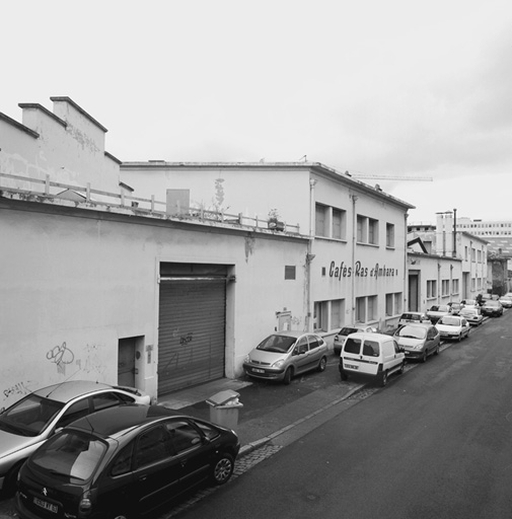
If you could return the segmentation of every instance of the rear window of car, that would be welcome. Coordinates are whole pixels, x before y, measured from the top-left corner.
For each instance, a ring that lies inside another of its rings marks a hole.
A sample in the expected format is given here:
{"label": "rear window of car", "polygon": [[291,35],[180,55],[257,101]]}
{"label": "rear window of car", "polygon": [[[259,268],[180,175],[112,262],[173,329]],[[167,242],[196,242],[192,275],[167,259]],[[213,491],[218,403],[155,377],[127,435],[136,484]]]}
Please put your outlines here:
{"label": "rear window of car", "polygon": [[380,350],[379,343],[375,341],[366,340],[364,343],[363,350],[363,355],[369,356],[378,357],[379,355]]}
{"label": "rear window of car", "polygon": [[32,463],[42,469],[51,473],[51,475],[66,480],[78,480],[85,481],[91,477],[107,449],[106,444],[96,437],[72,431],[58,435],[51,439],[35,452],[31,459]]}
{"label": "rear window of car", "polygon": [[349,337],[345,343],[344,348],[345,353],[359,354],[361,346],[361,339]]}
{"label": "rear window of car", "polygon": [[401,319],[405,320],[420,320],[421,316],[419,314],[415,314],[405,313],[406,314],[402,314]]}

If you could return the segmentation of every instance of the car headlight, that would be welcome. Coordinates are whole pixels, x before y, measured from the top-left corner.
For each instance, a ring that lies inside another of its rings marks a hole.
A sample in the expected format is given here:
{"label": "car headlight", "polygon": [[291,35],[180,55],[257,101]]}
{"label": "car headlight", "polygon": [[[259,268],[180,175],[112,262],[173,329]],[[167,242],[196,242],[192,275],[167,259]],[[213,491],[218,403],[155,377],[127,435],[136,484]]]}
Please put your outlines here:
{"label": "car headlight", "polygon": [[274,368],[278,368],[278,369],[282,367],[285,361],[282,359],[277,361],[270,367]]}
{"label": "car headlight", "polygon": [[249,354],[247,355],[246,356],[244,360],[245,363],[250,363],[251,361],[250,355]]}

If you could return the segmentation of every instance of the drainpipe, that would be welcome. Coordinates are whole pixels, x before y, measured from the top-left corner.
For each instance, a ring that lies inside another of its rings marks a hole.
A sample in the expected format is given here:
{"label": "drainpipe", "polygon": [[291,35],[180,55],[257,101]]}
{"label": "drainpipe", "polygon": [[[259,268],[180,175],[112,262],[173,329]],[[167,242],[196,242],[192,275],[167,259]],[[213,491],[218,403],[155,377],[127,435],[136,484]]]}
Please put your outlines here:
{"label": "drainpipe", "polygon": [[404,215],[404,263],[403,284],[404,290],[403,301],[404,307],[403,305],[402,311],[410,311],[410,306],[408,288],[409,287],[408,280],[408,258],[407,249],[408,233],[408,229],[407,222],[408,216],[407,211]]}
{"label": "drainpipe", "polygon": [[312,318],[313,312],[311,296],[311,263],[314,258],[313,249],[314,232],[315,212],[315,196],[314,191],[317,180],[310,178],[310,196],[309,233],[306,256],[305,267],[305,275],[306,307],[306,331],[313,332],[313,320]]}
{"label": "drainpipe", "polygon": [[455,207],[453,210],[454,217],[453,224],[453,247],[452,254],[453,258],[457,258],[457,244],[456,246],[457,230],[456,228],[457,224],[457,219],[456,214],[457,216],[457,210]]}
{"label": "drainpipe", "polygon": [[356,202],[359,198],[353,194],[351,195],[353,208],[352,214],[353,222],[352,240],[351,263],[352,268],[351,285],[351,302],[352,306],[351,313],[351,324],[355,324],[356,320],[356,314],[355,310],[356,306],[355,299],[355,277],[354,273],[356,244],[357,230],[356,206]]}

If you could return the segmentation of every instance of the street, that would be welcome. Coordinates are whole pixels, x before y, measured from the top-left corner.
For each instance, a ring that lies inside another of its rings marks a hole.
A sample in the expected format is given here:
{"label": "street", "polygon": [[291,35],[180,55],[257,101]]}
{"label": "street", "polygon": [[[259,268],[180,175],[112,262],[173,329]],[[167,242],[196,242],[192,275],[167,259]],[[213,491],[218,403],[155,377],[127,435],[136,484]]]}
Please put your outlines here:
{"label": "street", "polygon": [[449,519],[473,517],[494,519],[511,516],[512,454],[510,448],[512,421],[512,320],[507,312],[504,317],[490,320],[486,325],[473,331],[469,338],[446,349],[440,355],[396,378],[385,388],[358,403],[295,443],[284,448],[243,475],[175,516],[185,519],[201,518],[213,514],[218,517],[297,518],[319,516],[326,518],[444,518]]}

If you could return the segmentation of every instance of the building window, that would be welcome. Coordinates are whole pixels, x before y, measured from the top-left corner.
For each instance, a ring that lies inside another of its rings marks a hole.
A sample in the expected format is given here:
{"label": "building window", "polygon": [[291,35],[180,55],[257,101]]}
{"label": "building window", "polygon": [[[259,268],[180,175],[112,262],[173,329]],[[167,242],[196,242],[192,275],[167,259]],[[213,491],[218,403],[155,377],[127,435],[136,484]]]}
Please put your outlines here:
{"label": "building window", "polygon": [[449,280],[442,280],[442,288],[441,286],[442,293],[441,291],[442,295],[443,296],[449,295]]}
{"label": "building window", "polygon": [[356,322],[361,323],[367,322],[366,321],[366,298],[362,297],[358,297],[357,299],[356,297],[356,313],[355,318]]}
{"label": "building window", "polygon": [[394,248],[395,246],[395,225],[387,222],[386,227],[386,246],[390,248]]}
{"label": "building window", "polygon": [[401,314],[402,312],[402,294],[400,293],[396,293],[394,294],[395,308],[395,314]]}
{"label": "building window", "polygon": [[359,215],[357,217],[357,242],[360,243],[366,243],[367,239],[367,218]]}
{"label": "building window", "polygon": [[393,294],[386,294],[386,309],[385,307],[386,316],[388,316],[388,317],[393,315]]}
{"label": "building window", "polygon": [[327,227],[328,219],[328,207],[320,204],[316,204],[315,232],[316,236],[327,237],[328,235],[328,225]]}
{"label": "building window", "polygon": [[372,320],[376,319],[377,315],[377,297],[376,295],[374,296],[370,296],[368,297],[367,308],[368,320]]}
{"label": "building window", "polygon": [[287,266],[289,265],[285,266],[285,280],[295,280],[296,278],[296,266]]}
{"label": "building window", "polygon": [[369,218],[368,221],[368,242],[371,244],[377,245],[378,243],[379,236],[378,235],[378,220],[376,220]]}
{"label": "building window", "polygon": [[458,294],[459,292],[459,279],[453,279],[452,282],[452,294]]}
{"label": "building window", "polygon": [[427,298],[435,298],[437,295],[437,281],[435,280],[427,280]]}
{"label": "building window", "polygon": [[326,301],[314,302],[314,331],[327,331],[328,327],[328,302]]}
{"label": "building window", "polygon": [[331,318],[330,329],[341,328],[344,324],[343,320],[344,310],[344,301],[345,300],[341,299],[331,301]]}
{"label": "building window", "polygon": [[334,208],[332,210],[332,238],[346,240],[346,211],[341,210]]}

